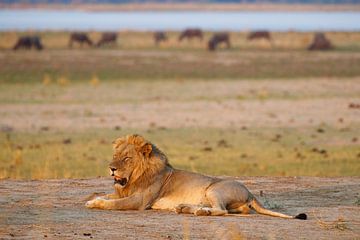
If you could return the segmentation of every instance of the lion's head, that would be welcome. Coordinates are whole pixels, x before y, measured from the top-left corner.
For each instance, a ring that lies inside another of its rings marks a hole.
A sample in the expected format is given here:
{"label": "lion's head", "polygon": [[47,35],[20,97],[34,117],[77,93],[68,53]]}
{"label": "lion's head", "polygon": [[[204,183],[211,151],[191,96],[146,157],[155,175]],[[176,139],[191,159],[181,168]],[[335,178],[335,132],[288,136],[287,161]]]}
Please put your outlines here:
{"label": "lion's head", "polygon": [[143,186],[150,183],[153,177],[163,170],[164,170],[166,166],[170,166],[166,157],[155,145],[145,140],[142,136],[136,135],[128,135],[124,137],[116,139],[113,143],[114,152],[112,161],[109,165],[110,173],[114,178],[114,183],[116,187],[124,190],[127,188]]}

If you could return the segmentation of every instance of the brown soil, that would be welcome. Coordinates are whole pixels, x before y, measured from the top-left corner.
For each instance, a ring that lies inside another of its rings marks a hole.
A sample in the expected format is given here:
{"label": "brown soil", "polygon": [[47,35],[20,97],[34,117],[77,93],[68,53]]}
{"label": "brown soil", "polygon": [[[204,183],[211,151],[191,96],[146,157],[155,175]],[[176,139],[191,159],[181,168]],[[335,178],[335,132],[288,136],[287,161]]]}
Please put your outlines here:
{"label": "brown soil", "polygon": [[[284,80],[242,81],[212,81],[210,85],[205,81],[184,82],[132,83],[121,85],[101,85],[97,88],[83,85],[73,85],[63,89],[64,92],[53,99],[49,97],[42,97],[46,91],[36,90],[18,94],[19,103],[2,103],[0,110],[0,125],[11,126],[18,130],[31,130],[45,126],[49,126],[54,129],[86,129],[94,127],[101,128],[111,128],[115,125],[119,125],[124,128],[141,128],[145,129],[153,125],[169,128],[194,127],[239,128],[243,126],[262,127],[300,127],[317,126],[322,123],[335,127],[340,118],[349,123],[359,123],[359,112],[348,107],[349,104],[359,102],[360,85],[356,84],[359,78],[338,80],[320,79],[288,81]],[[15,93],[11,93],[7,99],[12,99]],[[263,93],[264,99],[260,98]]]}
{"label": "brown soil", "polygon": [[[86,197],[95,192],[110,192],[112,183],[111,178],[102,178],[82,180],[53,180],[31,181],[0,180],[0,239],[134,239],[306,239],[360,239],[360,178],[326,178],[304,177],[297,178],[273,177],[242,177],[238,178],[245,183],[251,191],[270,207],[276,207],[277,211],[292,214],[303,212],[307,213],[309,220],[305,221],[297,220],[288,220],[254,214],[248,216],[198,217],[190,215],[178,215],[172,212],[148,210],[143,212],[137,211],[110,211],[85,209],[84,205]],[[263,197],[259,197],[261,190]]]}

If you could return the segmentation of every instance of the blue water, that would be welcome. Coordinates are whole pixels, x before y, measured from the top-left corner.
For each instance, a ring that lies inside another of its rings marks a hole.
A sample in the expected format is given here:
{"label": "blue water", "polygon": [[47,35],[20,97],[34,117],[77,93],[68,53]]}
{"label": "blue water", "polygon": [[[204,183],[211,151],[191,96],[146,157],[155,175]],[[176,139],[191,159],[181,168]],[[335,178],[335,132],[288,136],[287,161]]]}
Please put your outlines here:
{"label": "blue water", "polygon": [[360,12],[224,12],[186,11],[142,12],[95,12],[73,11],[33,10],[0,10],[0,31],[11,30],[96,30],[100,31],[111,30],[117,31],[122,30],[181,30],[187,27],[198,27],[207,30],[212,30],[216,31],[225,30],[241,31],[246,30],[255,30],[264,29],[274,31],[286,31],[290,30],[299,31],[360,31]]}

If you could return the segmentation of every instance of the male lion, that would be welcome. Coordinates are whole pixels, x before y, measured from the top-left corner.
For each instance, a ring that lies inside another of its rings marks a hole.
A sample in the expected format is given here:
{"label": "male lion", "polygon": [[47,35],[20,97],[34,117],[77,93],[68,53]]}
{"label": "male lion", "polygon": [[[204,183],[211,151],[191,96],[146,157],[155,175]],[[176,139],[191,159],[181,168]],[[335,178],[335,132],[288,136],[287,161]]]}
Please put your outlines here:
{"label": "male lion", "polygon": [[140,210],[151,209],[174,210],[178,213],[189,213],[197,215],[224,215],[230,213],[249,213],[251,209],[261,214],[292,219],[307,219],[306,214],[300,214],[296,216],[291,216],[265,209],[243,184],[235,180],[224,180],[219,178],[206,176],[199,174],[175,169],[169,164],[166,156],[154,145],[138,135],[129,135],[125,137],[116,139],[113,144],[114,151],[113,160],[109,165],[110,173],[114,178],[114,185],[115,193],[96,198],[87,202],[85,207],[92,208],[123,210]]}

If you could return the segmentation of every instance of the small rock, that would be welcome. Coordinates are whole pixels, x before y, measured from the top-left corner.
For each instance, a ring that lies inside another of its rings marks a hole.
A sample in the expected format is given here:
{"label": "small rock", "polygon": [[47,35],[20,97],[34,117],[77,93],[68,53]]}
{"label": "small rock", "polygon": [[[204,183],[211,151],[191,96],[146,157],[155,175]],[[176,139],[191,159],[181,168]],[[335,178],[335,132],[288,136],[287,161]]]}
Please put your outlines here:
{"label": "small rock", "polygon": [[316,130],[318,131],[316,132],[320,133],[324,133],[325,132],[324,129],[320,128]]}
{"label": "small rock", "polygon": [[218,147],[222,147],[227,148],[231,146],[226,142],[227,141],[223,139],[219,141],[218,140],[218,145],[217,143]]}
{"label": "small rock", "polygon": [[48,126],[44,126],[39,129],[42,131],[49,131],[50,128]]}
{"label": "small rock", "polygon": [[63,142],[63,144],[71,144],[72,142],[72,141],[69,137],[68,139],[64,139]]}
{"label": "small rock", "polygon": [[324,149],[317,151],[321,154],[327,154],[327,151]]}
{"label": "small rock", "polygon": [[201,150],[205,151],[212,151],[212,148],[210,147],[206,147]]}
{"label": "small rock", "polygon": [[2,125],[0,129],[1,129],[1,132],[8,133],[15,131],[14,130],[14,128],[10,126],[6,125]]}
{"label": "small rock", "polygon": [[351,109],[360,109],[360,104],[356,103],[351,103],[347,106]]}

